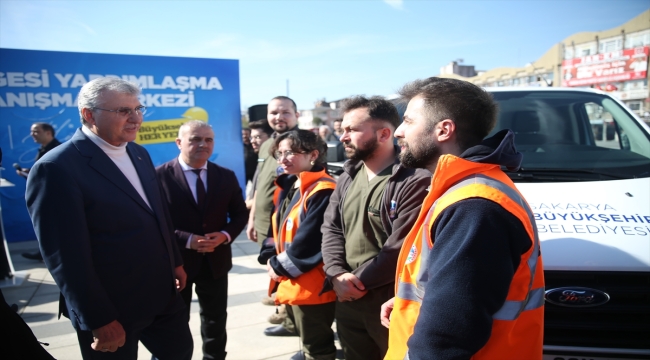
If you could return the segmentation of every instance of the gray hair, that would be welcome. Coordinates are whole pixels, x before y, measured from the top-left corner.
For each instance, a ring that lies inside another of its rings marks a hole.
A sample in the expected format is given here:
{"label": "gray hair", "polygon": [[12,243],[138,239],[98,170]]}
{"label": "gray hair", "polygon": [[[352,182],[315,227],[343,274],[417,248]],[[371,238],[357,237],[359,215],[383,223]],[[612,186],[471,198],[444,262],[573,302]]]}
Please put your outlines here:
{"label": "gray hair", "polygon": [[198,120],[191,120],[182,124],[179,128],[178,134],[178,138],[182,138],[183,133],[191,129],[200,128],[208,128],[212,130],[212,126],[210,125],[206,122]]}
{"label": "gray hair", "polygon": [[328,133],[331,133],[331,130],[329,126],[325,125],[321,125],[320,127],[319,125],[319,130],[321,130],[326,129]]}
{"label": "gray hair", "polygon": [[78,97],[78,108],[82,124],[87,123],[83,117],[82,111],[84,108],[93,109],[99,105],[99,97],[106,91],[111,91],[138,96],[141,92],[139,87],[133,83],[118,78],[108,77],[102,77],[90,81],[83,86],[80,91]]}

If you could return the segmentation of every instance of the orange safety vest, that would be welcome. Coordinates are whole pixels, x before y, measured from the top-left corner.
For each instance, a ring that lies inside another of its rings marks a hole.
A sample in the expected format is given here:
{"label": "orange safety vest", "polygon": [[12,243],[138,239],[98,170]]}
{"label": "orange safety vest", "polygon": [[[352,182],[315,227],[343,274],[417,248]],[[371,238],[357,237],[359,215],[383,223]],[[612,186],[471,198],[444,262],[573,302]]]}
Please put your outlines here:
{"label": "orange safety vest", "polygon": [[[496,202],[519,219],[533,242],[531,248],[521,256],[521,262],[514,275],[504,304],[493,316],[491,335],[484,347],[473,355],[471,359],[541,359],[543,347],[544,297],[544,277],[537,230],[532,211],[513,183],[498,165],[471,162],[452,155],[440,156],[431,185],[431,189],[424,202],[416,223],[405,239],[398,260],[396,282],[396,295],[389,328],[389,348],[385,359],[408,359],[407,341],[413,332],[425,292],[427,259],[436,241],[430,237],[432,227],[438,215],[447,207],[461,200],[480,197]],[[431,358],[436,358],[436,354],[430,354]]]}
{"label": "orange safety vest", "polygon": [[[307,212],[307,200],[319,191],[327,189],[334,189],[336,184],[334,179],[323,170],[319,172],[310,172],[306,171],[299,174],[300,183],[300,199],[291,209],[287,209],[288,214],[278,228],[278,221],[279,211],[275,211],[272,216],[273,236],[276,248],[276,253],[280,254],[289,248],[302,220]],[[333,290],[319,295],[326,277],[323,267],[323,261],[319,265],[307,272],[301,274],[293,279],[286,278],[279,283],[271,280],[269,288],[269,297],[277,285],[276,303],[280,304],[301,305],[310,305],[328,303],[336,300],[336,295]],[[278,198],[281,190],[278,186],[274,198]],[[276,203],[276,209],[281,205]],[[299,272],[295,267],[293,270]]]}

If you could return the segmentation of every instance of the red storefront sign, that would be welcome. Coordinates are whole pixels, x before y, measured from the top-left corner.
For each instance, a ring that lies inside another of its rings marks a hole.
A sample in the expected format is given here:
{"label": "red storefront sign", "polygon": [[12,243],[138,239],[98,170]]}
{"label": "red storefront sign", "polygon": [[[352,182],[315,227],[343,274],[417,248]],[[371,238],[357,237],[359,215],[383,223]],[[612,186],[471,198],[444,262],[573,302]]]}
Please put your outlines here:
{"label": "red storefront sign", "polygon": [[648,59],[650,48],[646,46],[632,49],[628,49],[567,60],[562,61],[562,86],[581,86],[638,79],[645,79],[647,75]]}

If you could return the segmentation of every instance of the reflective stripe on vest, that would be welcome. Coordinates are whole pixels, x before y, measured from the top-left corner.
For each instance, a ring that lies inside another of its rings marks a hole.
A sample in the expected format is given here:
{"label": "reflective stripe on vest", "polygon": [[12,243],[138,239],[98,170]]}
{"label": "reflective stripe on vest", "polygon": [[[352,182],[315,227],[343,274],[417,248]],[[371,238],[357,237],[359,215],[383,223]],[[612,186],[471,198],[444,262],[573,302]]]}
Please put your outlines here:
{"label": "reflective stripe on vest", "polygon": [[[544,305],[544,288],[532,289],[539,253],[539,242],[536,225],[532,212],[520,194],[511,187],[497,180],[482,174],[475,174],[458,182],[452,186],[441,196],[434,203],[428,212],[423,226],[430,224],[431,217],[434,213],[439,200],[450,193],[468,185],[479,184],[485,185],[500,191],[525,210],[532,226],[534,235],[532,252],[528,259],[527,264],[531,274],[526,299],[522,301],[514,301],[506,300],[502,307],[492,316],[494,320],[516,320],[522,311],[537,309]],[[416,277],[416,284],[403,282],[400,277],[396,297],[421,303],[423,298],[428,277],[425,265],[421,266]],[[430,229],[424,229],[420,240],[421,244],[420,264],[426,264],[431,250]]]}
{"label": "reflective stripe on vest", "polygon": [[311,270],[304,272],[297,268],[286,252],[291,245],[301,222],[307,215],[307,202],[310,197],[322,190],[335,188],[336,182],[323,171],[316,173],[300,174],[302,182],[299,190],[300,194],[299,202],[291,198],[289,207],[285,210],[286,214],[283,219],[278,219],[280,213],[274,212],[272,221],[274,240],[276,244],[277,259],[283,267],[292,277],[283,279],[279,284],[270,279],[269,295],[276,289],[276,303],[295,305],[313,305],[336,301],[336,294],[332,291],[319,295],[326,277],[323,268],[322,262]]}

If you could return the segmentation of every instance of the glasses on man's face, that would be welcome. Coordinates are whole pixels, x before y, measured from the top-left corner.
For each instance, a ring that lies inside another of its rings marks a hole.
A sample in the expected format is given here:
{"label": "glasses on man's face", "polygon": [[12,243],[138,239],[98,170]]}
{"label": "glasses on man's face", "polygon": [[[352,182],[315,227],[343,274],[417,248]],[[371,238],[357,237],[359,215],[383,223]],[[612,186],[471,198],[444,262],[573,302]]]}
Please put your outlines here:
{"label": "glasses on man's face", "polygon": [[296,152],[288,150],[283,152],[279,151],[274,152],[274,158],[279,161],[281,161],[283,158],[288,159],[298,154],[303,154],[306,152]]}
{"label": "glasses on man's face", "polygon": [[146,112],[146,106],[140,105],[141,106],[137,106],[135,109],[127,108],[121,108],[114,110],[105,109],[101,108],[95,107],[92,109],[106,111],[110,112],[114,112],[118,114],[122,117],[128,117],[134,112],[138,115],[144,115]]}

